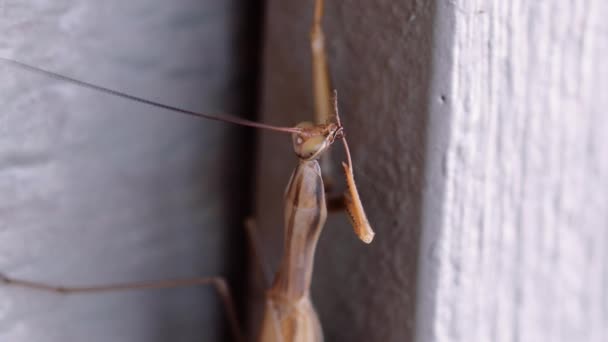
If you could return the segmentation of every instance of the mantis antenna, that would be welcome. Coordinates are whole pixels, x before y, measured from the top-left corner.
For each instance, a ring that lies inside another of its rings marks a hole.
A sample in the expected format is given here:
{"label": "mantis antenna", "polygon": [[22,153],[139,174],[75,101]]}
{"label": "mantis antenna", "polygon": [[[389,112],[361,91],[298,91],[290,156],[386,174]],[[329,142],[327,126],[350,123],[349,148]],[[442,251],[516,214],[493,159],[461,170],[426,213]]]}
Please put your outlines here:
{"label": "mantis antenna", "polygon": [[18,61],[0,57],[0,61],[20,68],[25,70],[43,75],[80,86],[85,88],[99,91],[108,94],[142,103],[155,107],[166,109],[180,114],[204,118],[217,121],[221,121],[240,125],[287,133],[300,133],[301,129],[294,127],[284,127],[265,124],[228,115],[214,115],[196,112],[185,109],[156,102],[118,91],[83,81],[40,68]]}

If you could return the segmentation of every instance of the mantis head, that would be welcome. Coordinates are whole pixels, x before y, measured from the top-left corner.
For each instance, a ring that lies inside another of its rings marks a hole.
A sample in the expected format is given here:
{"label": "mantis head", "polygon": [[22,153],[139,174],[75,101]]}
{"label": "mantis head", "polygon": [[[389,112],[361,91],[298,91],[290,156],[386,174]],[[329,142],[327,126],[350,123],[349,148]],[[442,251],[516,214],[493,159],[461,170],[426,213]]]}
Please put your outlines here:
{"label": "mantis head", "polygon": [[343,127],[335,123],[316,125],[310,122],[301,122],[296,127],[301,131],[292,134],[292,139],[294,150],[298,158],[306,161],[318,159],[333,143],[337,139],[343,138]]}
{"label": "mantis head", "polygon": [[361,202],[354,179],[352,168],[352,162],[347,142],[338,115],[337,122],[317,125],[309,122],[302,122],[295,127],[301,131],[292,134],[292,138],[295,154],[302,160],[306,161],[318,159],[337,139],[342,140],[344,145],[348,162],[342,164],[346,178],[347,188],[343,196],[345,207],[354,230],[357,236],[365,243],[371,243],[375,234],[369,223]]}

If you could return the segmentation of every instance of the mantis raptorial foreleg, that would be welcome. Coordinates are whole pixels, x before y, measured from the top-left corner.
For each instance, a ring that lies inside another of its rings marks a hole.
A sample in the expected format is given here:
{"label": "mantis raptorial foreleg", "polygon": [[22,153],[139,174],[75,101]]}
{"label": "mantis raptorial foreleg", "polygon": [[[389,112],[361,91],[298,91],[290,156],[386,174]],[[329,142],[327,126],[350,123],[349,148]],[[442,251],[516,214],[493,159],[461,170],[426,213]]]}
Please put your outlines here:
{"label": "mantis raptorial foreleg", "polygon": [[[315,119],[316,125],[337,121],[340,126],[339,119],[337,92],[332,90],[322,22],[324,7],[324,0],[315,0],[314,12],[310,35],[313,71],[312,71]],[[347,189],[343,196],[328,198],[328,208],[332,211],[346,209],[357,234],[362,240],[368,243],[373,239],[374,233],[370,226],[361,203],[354,179],[352,168],[352,162],[349,149],[345,139],[343,139],[348,160],[348,163],[343,163],[344,172],[346,177]],[[333,165],[328,150],[320,159],[321,168],[326,189],[330,190],[333,185],[332,179]]]}

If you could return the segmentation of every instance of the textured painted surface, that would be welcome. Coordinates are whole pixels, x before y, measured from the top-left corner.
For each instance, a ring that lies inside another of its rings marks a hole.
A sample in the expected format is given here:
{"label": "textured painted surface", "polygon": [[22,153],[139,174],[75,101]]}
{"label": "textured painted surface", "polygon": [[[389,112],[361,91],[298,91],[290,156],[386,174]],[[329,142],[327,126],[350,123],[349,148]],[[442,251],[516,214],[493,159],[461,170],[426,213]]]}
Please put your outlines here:
{"label": "textured painted surface", "polygon": [[573,2],[485,1],[450,1],[439,6],[438,16],[447,20],[437,27],[436,40],[453,33],[451,45],[438,49],[449,52],[449,62],[436,53],[436,68],[450,71],[443,79],[434,78],[433,90],[445,91],[445,102],[433,104],[431,127],[441,131],[450,126],[447,138],[431,131],[431,144],[440,147],[430,151],[429,183],[444,191],[444,197],[427,194],[421,267],[424,271],[420,288],[419,341],[606,341],[608,337],[608,256],[606,250],[608,239],[608,152],[604,143],[608,125],[607,107],[608,67],[605,60],[608,49],[608,3],[600,0]]}
{"label": "textured painted surface", "polygon": [[[242,140],[234,137],[243,130],[180,116],[121,99],[117,99],[1,65],[0,94],[0,270],[10,275],[50,282],[75,285],[235,273],[234,265],[244,245],[229,234],[242,232],[244,178],[242,172],[248,169],[247,159],[240,154]],[[158,101],[200,111],[247,113],[243,105],[252,69],[243,68],[251,55],[242,49],[251,42],[249,33],[256,31],[243,20],[251,5],[242,1],[42,1],[0,1],[0,54],[102,85]],[[62,296],[6,287],[0,288],[0,341],[219,341],[223,315],[216,296],[209,288],[82,296]]]}
{"label": "textured painted surface", "polygon": [[[320,240],[313,279],[312,297],[320,315],[327,341],[410,341],[412,336],[415,296],[420,210],[427,104],[427,89],[430,76],[430,46],[432,35],[432,8],[430,2],[401,1],[327,1],[325,22],[327,44],[334,85],[339,91],[341,112],[353,153],[355,172],[364,205],[377,234],[371,246],[358,241],[344,214],[330,214]],[[272,0],[266,3],[266,17],[263,94],[261,113],[265,122],[289,124],[312,119],[309,32],[313,1]],[[265,134],[261,136],[260,163],[258,168],[257,211],[261,241],[267,263],[274,268],[279,259],[283,225],[282,193],[296,162],[288,138],[278,135]],[[336,169],[343,158],[338,143],[334,149]],[[338,172],[335,176],[341,180],[343,176]]]}

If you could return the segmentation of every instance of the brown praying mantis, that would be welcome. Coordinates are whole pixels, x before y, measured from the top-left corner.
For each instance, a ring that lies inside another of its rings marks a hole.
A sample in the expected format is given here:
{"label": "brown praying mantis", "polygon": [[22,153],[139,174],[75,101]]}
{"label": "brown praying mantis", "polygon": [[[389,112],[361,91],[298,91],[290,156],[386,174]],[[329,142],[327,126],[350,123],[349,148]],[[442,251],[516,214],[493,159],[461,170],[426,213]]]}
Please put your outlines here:
{"label": "brown praying mantis", "polygon": [[[364,213],[354,180],[351,157],[337,109],[337,98],[332,99],[321,22],[323,10],[323,0],[317,0],[311,36],[315,105],[315,124],[304,123],[292,128],[272,126],[230,117],[221,118],[193,112],[134,97],[12,61],[5,61],[29,70],[38,72],[101,91],[185,114],[265,129],[291,133],[294,149],[300,161],[293,173],[285,194],[285,239],[284,254],[272,286],[267,292],[265,313],[259,341],[322,341],[321,328],[309,297],[309,291],[315,247],[327,214],[326,201],[321,169],[317,161],[337,139],[343,141],[348,162],[343,164],[348,188],[343,201],[358,237],[368,244],[373,238],[373,232]],[[84,287],[60,287],[3,276],[0,280],[7,284],[65,293],[122,290],[141,288],[162,288],[189,285],[213,285],[224,301],[235,339],[243,340],[236,318],[231,296],[224,280],[217,277],[190,279],[162,282]]]}

